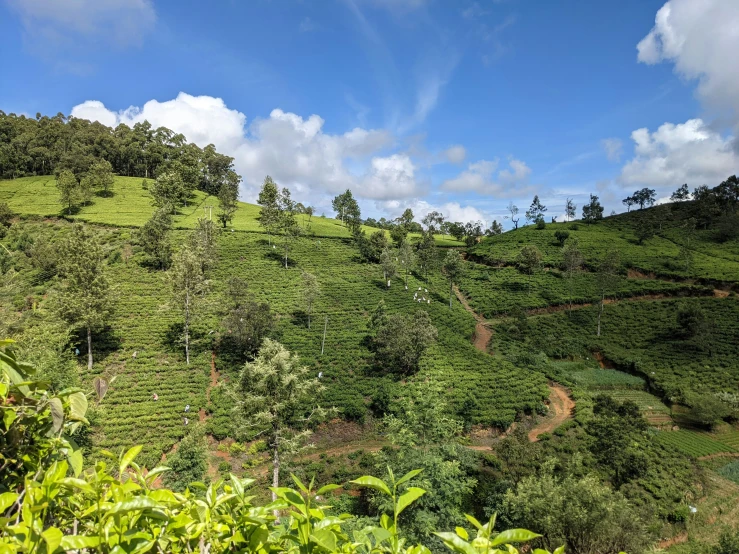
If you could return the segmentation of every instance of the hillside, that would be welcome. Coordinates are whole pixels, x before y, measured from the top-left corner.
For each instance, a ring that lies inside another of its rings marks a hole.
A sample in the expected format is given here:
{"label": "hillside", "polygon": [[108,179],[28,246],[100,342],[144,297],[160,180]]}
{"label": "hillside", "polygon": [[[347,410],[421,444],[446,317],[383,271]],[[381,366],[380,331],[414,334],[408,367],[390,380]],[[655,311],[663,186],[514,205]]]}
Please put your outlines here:
{"label": "hillside", "polygon": [[[222,346],[230,331],[223,323],[226,290],[233,275],[245,280],[253,300],[268,303],[277,320],[269,335],[296,354],[325,387],[320,404],[338,409],[337,418],[314,429],[317,451],[288,461],[288,468],[304,478],[339,482],[374,468],[391,443],[381,423],[414,389],[433,383],[442,392],[447,416],[459,419],[466,431],[454,444],[463,444],[464,469],[478,484],[458,499],[476,514],[503,506],[494,484],[536,474],[536,465],[511,455],[519,449],[534,461],[555,456],[561,464],[584,463],[607,483],[617,479],[597,451],[601,394],[636,410],[619,412],[616,428],[629,429],[630,417],[645,418],[645,429],[631,437],[649,470],[630,477],[622,492],[636,508],[653,511],[664,525],[661,537],[682,536],[683,527],[673,524],[690,501],[715,506],[714,489],[702,489],[699,466],[715,455],[731,456],[739,452],[739,434],[733,414],[710,430],[694,413],[701,400],[739,391],[739,302],[739,262],[737,241],[716,242],[711,228],[695,232],[689,268],[679,262],[682,242],[680,206],[674,206],[661,231],[639,244],[635,231],[644,217],[659,217],[661,208],[611,217],[590,226],[580,222],[530,226],[489,238],[460,253],[462,268],[454,287],[457,297],[449,308],[449,279],[439,268],[448,250],[440,247],[427,281],[417,267],[410,272],[407,289],[400,273],[387,288],[380,264],[362,262],[346,228],[333,218],[298,216],[303,233],[291,247],[288,268],[258,224],[259,206],[240,203],[231,226],[217,236],[217,260],[209,273],[210,289],[193,322],[191,364],[187,366],[179,339],[182,317],[173,307],[167,273],[148,264],[136,233],[152,212],[151,197],[139,178],[116,177],[112,196],[99,196],[68,218],[60,211],[53,177],[28,177],[0,182],[0,197],[17,215],[1,241],[0,317],[2,334],[18,339],[20,348],[58,388],[79,380],[88,390],[98,375],[113,383],[106,397],[91,413],[91,432],[85,440],[93,458],[143,443],[140,463],[151,466],[174,455],[198,420],[207,436],[207,479],[233,473],[265,480],[271,466],[258,441],[235,442],[233,387],[243,366]],[[95,334],[95,362],[91,372],[82,364],[86,348],[83,335],[66,331],[54,314],[63,244],[75,221],[84,221],[100,237],[117,306],[105,329]],[[437,341],[423,354],[416,374],[393,373],[380,364],[370,344],[369,317],[382,300],[389,314],[412,314],[422,307],[439,333]],[[172,242],[179,249],[214,198],[197,191],[176,214]],[[595,334],[601,294],[597,268],[608,249],[620,253],[617,283],[604,298],[600,337]],[[569,278],[560,267],[563,251],[554,233],[564,230],[579,241],[585,264]],[[683,336],[675,315],[689,307],[712,323],[695,336]],[[321,291],[313,307],[310,329],[302,295],[303,271],[316,275]],[[542,265],[528,275],[515,266],[520,250],[534,244],[542,253]],[[730,471],[729,461],[709,470],[714,477]],[[438,246],[461,245],[452,238],[435,237]],[[584,452],[585,462],[572,462],[573,452]],[[282,237],[271,237],[279,249]]]}

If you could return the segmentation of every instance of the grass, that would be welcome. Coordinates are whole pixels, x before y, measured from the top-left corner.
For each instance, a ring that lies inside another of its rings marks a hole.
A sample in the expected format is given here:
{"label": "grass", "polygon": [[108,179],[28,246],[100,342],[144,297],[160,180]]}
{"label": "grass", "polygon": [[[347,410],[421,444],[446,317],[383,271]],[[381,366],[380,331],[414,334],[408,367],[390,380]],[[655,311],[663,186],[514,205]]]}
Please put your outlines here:
{"label": "grass", "polygon": [[[149,219],[153,211],[151,195],[142,186],[142,178],[116,177],[111,196],[94,196],[91,205],[82,207],[69,218],[93,223],[116,226],[140,227]],[[7,202],[11,210],[18,214],[51,217],[66,216],[66,211],[59,204],[55,178],[51,176],[39,176],[0,181],[0,202]],[[206,216],[205,206],[213,206],[213,218],[217,210],[218,199],[195,190],[188,206],[181,208],[175,219],[175,226],[184,229],[194,228],[198,218]],[[338,220],[318,215],[309,218],[304,214],[297,217],[308,236],[349,238],[350,234],[346,227]],[[263,232],[257,218],[261,207],[257,205],[240,202],[231,227],[237,231]],[[462,244],[451,237],[439,236],[436,241],[443,246],[461,246]],[[374,232],[375,228],[362,226],[367,233]]]}
{"label": "grass", "polygon": [[732,481],[737,484],[739,484],[739,460],[735,460],[721,467],[716,472],[723,477]]}

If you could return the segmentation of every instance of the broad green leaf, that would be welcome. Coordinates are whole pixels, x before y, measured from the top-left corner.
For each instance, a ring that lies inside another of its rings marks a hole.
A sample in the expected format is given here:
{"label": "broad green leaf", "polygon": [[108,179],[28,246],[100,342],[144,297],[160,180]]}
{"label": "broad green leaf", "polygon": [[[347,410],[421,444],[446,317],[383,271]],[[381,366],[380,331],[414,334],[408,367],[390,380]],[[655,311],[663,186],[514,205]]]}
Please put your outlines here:
{"label": "broad green leaf", "polygon": [[321,547],[329,552],[336,552],[336,538],[334,534],[330,530],[326,529],[318,529],[310,536],[311,540]]}
{"label": "broad green leaf", "polygon": [[139,454],[142,449],[142,445],[137,445],[130,448],[122,458],[120,462],[119,471],[119,475],[122,475],[123,473],[135,458]]}
{"label": "broad green leaf", "polygon": [[51,413],[53,422],[53,428],[55,433],[58,433],[62,428],[64,420],[64,412],[62,403],[60,399],[55,397],[50,400],[49,403]]}
{"label": "broad green leaf", "polygon": [[532,532],[525,529],[510,529],[500,533],[491,541],[490,545],[494,547],[498,545],[516,542],[524,542],[532,540],[541,536],[541,535]]}
{"label": "broad green leaf", "polygon": [[426,490],[416,487],[410,487],[402,494],[398,500],[396,512],[396,516],[397,515],[401,514],[405,508],[406,508],[426,493]]}
{"label": "broad green leaf", "polygon": [[541,549],[534,549],[533,552],[533,554],[550,554],[547,550]]}
{"label": "broad green leaf", "polygon": [[0,514],[4,513],[17,499],[19,495],[13,492],[6,492],[1,494],[0,495]]}
{"label": "broad green leaf", "polygon": [[240,478],[230,472],[229,476],[234,490],[241,497],[244,493],[244,487]]}
{"label": "broad green leaf", "polygon": [[94,493],[94,490],[90,484],[85,481],[81,479],[75,478],[66,478],[60,480],[59,483],[63,486],[71,488],[75,488],[82,491],[90,493]]}
{"label": "broad green leaf", "polygon": [[68,535],[61,538],[61,548],[66,551],[77,550],[88,548],[93,548],[99,546],[99,537],[93,536]]}
{"label": "broad green leaf", "polygon": [[339,488],[340,488],[340,486],[335,484],[329,484],[322,487],[318,490],[316,494],[319,495],[324,495],[330,492]]}
{"label": "broad green leaf", "polygon": [[449,548],[453,551],[462,554],[477,554],[476,550],[467,542],[454,533],[448,532],[442,533],[435,533],[445,544]]}
{"label": "broad green leaf", "polygon": [[41,534],[47,546],[47,552],[52,553],[60,546],[63,536],[62,531],[55,527],[50,527],[41,533]]}
{"label": "broad green leaf", "polygon": [[469,536],[467,531],[463,528],[458,526],[455,529],[456,534],[465,540],[469,541]]}
{"label": "broad green leaf", "polygon": [[72,469],[74,476],[78,477],[82,471],[83,467],[83,457],[82,450],[78,449],[70,453],[67,458]]}
{"label": "broad green leaf", "polygon": [[6,430],[10,429],[11,425],[15,421],[16,417],[16,412],[12,409],[8,408],[4,409],[3,420]]}
{"label": "broad green leaf", "polygon": [[385,483],[380,479],[373,476],[363,476],[359,478],[349,482],[362,486],[366,486],[384,493],[389,496],[393,496],[391,492]]}
{"label": "broad green leaf", "polygon": [[299,488],[302,491],[307,493],[308,489],[296,475],[292,474],[291,473],[291,477],[296,484]]}
{"label": "broad green leaf", "polygon": [[141,511],[146,509],[162,507],[155,501],[151,498],[144,496],[140,496],[132,499],[116,503],[111,508],[107,513],[105,517],[112,515],[134,511]]}
{"label": "broad green leaf", "polygon": [[477,529],[479,530],[483,527],[481,523],[473,516],[468,514],[465,514],[465,518]]}
{"label": "broad green leaf", "polygon": [[[553,554],[564,554],[565,550],[565,546],[563,545],[555,549]],[[619,554],[621,554],[620,552]]]}
{"label": "broad green leaf", "polygon": [[70,412],[70,418],[79,421],[86,421],[85,417],[88,407],[88,402],[84,393],[80,392],[75,392],[69,396]]}
{"label": "broad green leaf", "polygon": [[423,471],[422,469],[414,469],[416,470],[412,470],[407,473],[396,482],[396,486],[398,486],[406,482],[415,477]]}

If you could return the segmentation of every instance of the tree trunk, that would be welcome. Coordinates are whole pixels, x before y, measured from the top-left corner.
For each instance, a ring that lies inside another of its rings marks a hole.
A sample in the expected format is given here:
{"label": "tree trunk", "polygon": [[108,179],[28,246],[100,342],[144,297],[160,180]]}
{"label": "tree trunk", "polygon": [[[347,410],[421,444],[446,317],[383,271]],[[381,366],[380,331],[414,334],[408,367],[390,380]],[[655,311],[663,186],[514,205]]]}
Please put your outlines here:
{"label": "tree trunk", "polygon": [[288,247],[286,244],[285,251],[285,261],[284,259],[285,265],[285,269],[288,269]]}
{"label": "tree trunk", "polygon": [[91,333],[91,329],[89,325],[87,328],[87,333],[88,355],[88,370],[92,370],[93,365],[92,342]]}
{"label": "tree trunk", "polygon": [[600,304],[597,321],[597,336],[601,336],[601,317],[603,312],[604,306],[604,294],[601,298]]}
{"label": "tree trunk", "polygon": [[[277,438],[275,435],[273,442],[273,471],[272,484],[273,488],[279,487],[279,474],[280,464],[279,451]],[[272,500],[273,502],[277,500],[277,494],[272,490]],[[274,516],[279,518],[279,511],[274,509]]]}
{"label": "tree trunk", "polygon": [[309,304],[308,311],[308,328],[310,331],[311,325],[311,307]]}
{"label": "tree trunk", "polygon": [[191,364],[190,363],[189,348],[189,320],[190,314],[189,310],[190,306],[189,297],[189,289],[186,293],[185,308],[184,334],[185,341],[186,361],[187,365]]}

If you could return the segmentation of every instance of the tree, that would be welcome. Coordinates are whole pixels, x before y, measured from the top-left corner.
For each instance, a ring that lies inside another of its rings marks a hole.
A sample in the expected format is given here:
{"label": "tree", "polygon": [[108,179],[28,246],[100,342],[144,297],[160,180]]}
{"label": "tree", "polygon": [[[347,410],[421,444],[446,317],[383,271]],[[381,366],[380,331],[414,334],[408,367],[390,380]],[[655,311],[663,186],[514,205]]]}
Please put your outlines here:
{"label": "tree", "polygon": [[644,216],[639,218],[635,226],[635,231],[639,244],[643,244],[647,240],[651,239],[655,234],[655,222],[648,214],[644,214]]}
{"label": "tree", "polygon": [[506,494],[502,509],[505,519],[517,526],[533,525],[542,536],[541,541],[545,547],[564,543],[568,552],[583,554],[595,554],[603,552],[640,552],[646,549],[650,541],[647,526],[649,522],[623,495],[602,484],[595,475],[577,476],[577,469],[562,478],[555,477],[552,463],[546,462],[540,476],[525,477],[517,487]]}
{"label": "tree", "polygon": [[101,189],[105,196],[109,196],[114,182],[114,178],[113,169],[111,163],[103,159],[93,163],[89,170],[87,175],[93,188],[97,189]]}
{"label": "tree", "polygon": [[377,327],[372,342],[378,360],[387,369],[405,374],[417,372],[421,357],[428,347],[436,341],[438,334],[427,312],[419,309],[413,316],[399,313],[386,316],[380,315],[373,319]]}
{"label": "tree", "polygon": [[610,249],[598,266],[596,272],[596,283],[599,300],[597,320],[597,336],[601,336],[601,321],[605,303],[605,297],[609,294],[616,294],[620,283],[620,258],[618,252]]}
{"label": "tree", "polygon": [[161,269],[166,269],[169,265],[171,260],[172,250],[171,243],[169,237],[172,227],[172,211],[170,207],[166,206],[156,210],[152,216],[140,229],[137,235],[138,241],[144,251],[153,261],[156,266]]}
{"label": "tree", "polygon": [[380,263],[383,269],[384,283],[386,283],[387,288],[390,288],[391,280],[395,275],[397,271],[396,257],[387,245],[382,251],[380,257]]}
{"label": "tree", "polygon": [[93,362],[92,337],[93,331],[104,327],[112,313],[114,298],[107,280],[103,250],[97,237],[81,225],[75,225],[68,239],[63,243],[62,250],[64,254],[61,261],[60,274],[63,279],[57,300],[59,312],[62,318],[76,327],[80,327],[86,331],[88,352],[88,370],[92,370]]}
{"label": "tree", "polygon": [[307,272],[302,272],[302,297],[308,318],[308,327],[310,330],[311,324],[311,317],[313,305],[316,300],[320,295],[321,289],[319,282],[315,275]]}
{"label": "tree", "polygon": [[700,331],[706,320],[705,314],[699,305],[690,302],[689,304],[680,306],[677,311],[676,318],[677,324],[684,337],[690,338],[695,337]]}
{"label": "tree", "polygon": [[201,260],[197,252],[189,245],[185,243],[175,255],[169,274],[172,298],[174,303],[182,314],[183,320],[183,340],[185,348],[187,366],[190,364],[190,330],[193,317],[203,300],[209,288],[209,283],[203,274]]}
{"label": "tree", "polygon": [[[237,409],[244,422],[243,431],[247,428],[257,431],[258,435],[264,436],[271,452],[273,469],[272,486],[278,488],[280,468],[285,459],[301,450],[305,441],[311,433],[307,426],[327,412],[315,404],[324,388],[317,378],[310,377],[308,368],[300,364],[298,354],[291,354],[282,344],[266,338],[255,360],[244,365],[237,384]],[[310,405],[316,406],[306,415],[304,411]],[[273,501],[277,499],[277,494],[273,489],[272,496]]]}
{"label": "tree", "polygon": [[577,206],[575,205],[572,198],[566,198],[565,213],[566,221],[574,220],[576,214],[576,210]]}
{"label": "tree", "polygon": [[412,268],[415,262],[415,255],[413,247],[407,239],[404,239],[401,244],[398,251],[398,256],[401,267],[404,274],[405,287],[406,291],[408,287],[408,275]]}
{"label": "tree", "polygon": [[444,222],[444,216],[440,212],[436,211],[432,211],[425,216],[422,220],[422,222],[426,227],[426,231],[432,235],[432,236],[439,233],[442,225]]}
{"label": "tree", "polygon": [[420,271],[423,273],[425,281],[428,281],[428,272],[434,268],[437,262],[436,245],[433,236],[430,232],[425,231],[422,235],[422,239],[417,248],[417,261]]}
{"label": "tree", "polygon": [[728,417],[731,413],[731,407],[716,396],[709,394],[702,394],[692,393],[685,396],[685,400],[687,404],[691,406],[691,418],[699,424],[711,429],[722,422],[724,418]]}
{"label": "tree", "polygon": [[[413,481],[427,492],[417,502],[413,510],[403,514],[404,532],[410,541],[429,540],[434,529],[449,529],[464,522],[463,508],[465,501],[472,493],[476,483],[467,470],[467,466],[471,465],[470,454],[456,442],[462,431],[462,423],[449,415],[451,411],[441,387],[435,381],[423,380],[406,385],[391,414],[384,417],[383,424],[386,435],[394,447],[385,449],[379,453],[376,467],[377,471],[384,471],[390,466],[397,475],[402,475],[414,469],[422,470]],[[374,497],[371,502],[383,512],[387,502],[382,497]],[[469,552],[475,551],[471,546]]]}
{"label": "tree", "polygon": [[622,200],[622,202],[627,208],[627,212],[630,212],[631,207],[635,205],[637,203],[633,197],[634,196],[629,196]]}
{"label": "tree", "polygon": [[151,193],[154,205],[160,208],[167,207],[174,211],[177,207],[185,205],[190,195],[190,191],[186,186],[181,174],[175,171],[168,171],[158,176],[156,180],[149,186],[149,192]]}
{"label": "tree", "polygon": [[681,202],[685,201],[690,200],[691,196],[689,189],[687,184],[683,184],[682,186],[678,188],[675,192],[674,191],[669,199],[673,202]]}
{"label": "tree", "polygon": [[508,212],[509,210],[511,220],[514,225],[514,229],[518,229],[518,223],[520,218],[516,216],[519,214],[519,209],[511,200],[507,207]]}
{"label": "tree", "polygon": [[332,207],[343,223],[346,224],[352,235],[359,231],[361,223],[361,212],[357,203],[352,194],[351,190],[347,189],[344,193],[337,195],[332,202]]}
{"label": "tree", "polygon": [[268,235],[268,243],[271,247],[271,236],[279,224],[280,217],[279,196],[279,191],[276,184],[270,176],[266,176],[261,190],[260,191],[257,202],[261,206],[259,218],[259,225],[264,228]]}
{"label": "tree", "polygon": [[642,209],[646,206],[648,207],[653,206],[656,200],[656,192],[654,189],[644,188],[635,192],[631,197],[634,203],[639,205],[640,209]]}
{"label": "tree", "polygon": [[302,234],[302,230],[298,224],[295,216],[294,203],[291,199],[290,191],[286,188],[283,188],[279,196],[279,200],[278,204],[279,212],[278,227],[282,233],[283,237],[284,253],[284,261],[285,269],[288,269],[288,258],[290,247],[295,240]]}
{"label": "tree", "polygon": [[602,205],[600,204],[598,196],[590,194],[590,198],[589,203],[583,206],[582,215],[584,221],[588,224],[590,224],[603,219],[603,213],[604,209]]}
{"label": "tree", "polygon": [[211,220],[203,218],[198,218],[195,229],[189,236],[189,242],[190,246],[199,257],[201,261],[202,271],[204,275],[214,266],[217,259],[217,239],[219,231]]}
{"label": "tree", "polygon": [[218,192],[219,210],[217,217],[225,229],[227,224],[231,222],[238,207],[238,182],[227,182],[222,184]]}
{"label": "tree", "polygon": [[57,175],[56,184],[60,194],[59,201],[62,205],[67,207],[67,211],[68,215],[71,215],[73,206],[82,200],[82,196],[78,182],[74,174],[68,170],[63,170]]}
{"label": "tree", "polygon": [[515,261],[518,269],[523,273],[529,275],[533,275],[534,273],[539,267],[541,265],[542,255],[536,246],[532,245],[526,245],[521,250],[517,256]]}
{"label": "tree", "polygon": [[275,317],[268,303],[264,302],[258,302],[249,294],[247,282],[238,277],[231,277],[228,281],[224,304],[226,307],[225,316],[222,322],[223,334],[221,340],[224,349],[234,355],[238,362],[243,363],[247,358],[254,356],[261,346],[264,339],[275,326]]}
{"label": "tree", "polygon": [[555,238],[558,242],[561,247],[564,246],[566,240],[569,238],[570,234],[568,231],[564,230],[556,230],[554,236],[555,234]]}
{"label": "tree", "polygon": [[538,195],[535,195],[530,207],[527,211],[525,215],[527,220],[537,222],[543,220],[544,214],[547,210],[547,207],[542,204],[539,199]]}
{"label": "tree", "polygon": [[396,224],[391,227],[390,231],[390,235],[396,247],[399,247],[406,239],[408,233],[406,227],[400,224]]}
{"label": "tree", "polygon": [[448,280],[450,285],[449,306],[450,310],[452,308],[452,304],[454,284],[460,279],[463,273],[463,263],[457,250],[449,250],[444,259],[442,265],[442,271]]}
{"label": "tree", "polygon": [[166,464],[171,470],[164,474],[163,480],[165,485],[177,491],[184,491],[191,483],[203,481],[205,475],[208,468],[207,458],[208,454],[204,425],[197,423],[190,427],[189,431],[179,443],[176,452],[167,458]]}
{"label": "tree", "polygon": [[568,282],[570,306],[570,312],[572,309],[573,289],[574,279],[575,275],[580,271],[584,262],[584,258],[579,248],[579,242],[577,239],[567,240],[562,250],[563,260],[562,268],[567,278]]}
{"label": "tree", "polygon": [[493,220],[490,227],[486,232],[486,235],[490,236],[494,236],[502,234],[503,230],[503,228],[502,224],[497,222],[497,220]]}
{"label": "tree", "polygon": [[0,202],[0,227],[5,228],[10,227],[13,219],[15,215],[10,208],[6,202]]}

